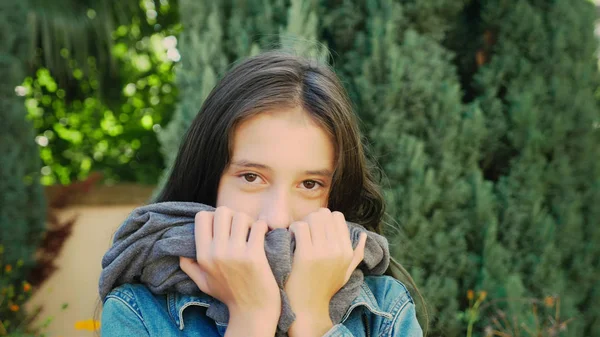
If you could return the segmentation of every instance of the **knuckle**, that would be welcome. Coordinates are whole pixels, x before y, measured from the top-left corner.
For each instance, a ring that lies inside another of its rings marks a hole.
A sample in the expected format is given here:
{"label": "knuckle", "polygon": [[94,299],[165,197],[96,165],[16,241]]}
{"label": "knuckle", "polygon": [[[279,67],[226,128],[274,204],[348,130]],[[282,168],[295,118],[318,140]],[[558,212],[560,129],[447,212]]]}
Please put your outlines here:
{"label": "knuckle", "polygon": [[211,259],[214,264],[219,265],[226,263],[230,258],[226,252],[222,251],[217,251],[215,252],[214,252]]}
{"label": "knuckle", "polygon": [[205,221],[211,218],[212,216],[212,212],[206,211],[199,211],[201,212],[197,212],[195,216],[195,221],[196,223]]}
{"label": "knuckle", "polygon": [[308,228],[308,223],[305,221],[295,221],[297,222],[293,222],[290,226],[291,229],[296,230],[302,230]]}
{"label": "knuckle", "polygon": [[344,220],[345,222],[345,218],[344,214],[338,211],[334,211],[333,213],[332,211],[332,216],[337,219]]}
{"label": "knuckle", "polygon": [[313,212],[309,214],[304,218],[305,223],[306,222],[314,222],[317,218],[319,214],[318,212]]}
{"label": "knuckle", "polygon": [[301,228],[305,228],[308,227],[309,223],[308,225],[308,222],[304,221],[299,221],[298,223],[297,221],[297,226]]}
{"label": "knuckle", "polygon": [[239,221],[242,224],[247,225],[251,223],[252,223],[252,219],[250,216],[243,212],[235,212],[234,215],[234,219]]}
{"label": "knuckle", "polygon": [[229,253],[228,255],[233,258],[238,259],[244,258],[246,257],[245,250],[246,247],[243,245],[235,245],[230,248]]}
{"label": "knuckle", "polygon": [[226,254],[227,253],[226,249],[227,248],[220,245],[214,245],[213,243],[213,247],[211,249],[209,256],[206,256],[210,259],[216,260],[218,259],[222,259]]}
{"label": "knuckle", "polygon": [[229,253],[224,254],[221,258],[222,263],[229,265],[238,265],[243,263],[243,259],[244,258],[239,255],[232,252],[227,252]]}
{"label": "knuckle", "polygon": [[253,232],[253,231],[266,232],[268,228],[268,227],[267,223],[263,220],[259,220],[250,224],[250,231]]}
{"label": "knuckle", "polygon": [[226,206],[220,206],[218,207],[217,207],[215,212],[220,214],[223,215],[233,215],[233,210]]}
{"label": "knuckle", "polygon": [[246,266],[250,266],[254,264],[258,259],[258,254],[250,254],[242,249],[238,249],[230,252],[225,256],[223,261],[229,265]]}
{"label": "knuckle", "polygon": [[325,219],[331,216],[331,211],[327,208],[326,208],[320,207],[317,212],[314,213],[317,217],[321,219]]}
{"label": "knuckle", "polygon": [[196,261],[200,266],[208,266],[210,261],[210,260],[206,255],[202,254],[201,254],[197,256]]}

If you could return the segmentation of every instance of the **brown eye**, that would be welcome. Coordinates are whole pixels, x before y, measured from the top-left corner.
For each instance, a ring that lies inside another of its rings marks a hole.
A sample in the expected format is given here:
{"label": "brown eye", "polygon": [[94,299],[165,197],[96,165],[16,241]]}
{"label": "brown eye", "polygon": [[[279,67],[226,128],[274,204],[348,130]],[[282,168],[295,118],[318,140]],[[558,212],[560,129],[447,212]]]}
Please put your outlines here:
{"label": "brown eye", "polygon": [[316,185],[317,184],[316,182],[311,180],[308,180],[303,182],[303,186],[308,189],[313,189]]}
{"label": "brown eye", "polygon": [[257,176],[256,174],[248,173],[243,175],[244,179],[248,182],[254,182],[256,180]]}

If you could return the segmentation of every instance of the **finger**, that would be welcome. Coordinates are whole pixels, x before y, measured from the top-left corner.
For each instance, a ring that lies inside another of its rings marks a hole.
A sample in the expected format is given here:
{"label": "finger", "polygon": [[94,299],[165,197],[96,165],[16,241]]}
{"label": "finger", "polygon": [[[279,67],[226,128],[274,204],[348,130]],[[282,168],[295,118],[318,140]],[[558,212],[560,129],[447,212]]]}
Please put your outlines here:
{"label": "finger", "polygon": [[[340,237],[337,232],[336,223],[339,220],[335,217],[333,212],[330,212],[328,216],[329,219],[324,223],[325,239],[330,243],[335,241],[336,245],[340,245]],[[338,213],[340,212],[335,212]]]}
{"label": "finger", "polygon": [[366,244],[367,236],[367,235],[364,231],[360,236],[359,241],[356,248],[355,248],[353,257],[352,261],[350,265],[350,269],[352,270],[356,269],[356,268],[364,258],[364,253]]}
{"label": "finger", "polygon": [[215,212],[213,224],[213,233],[214,243],[220,243],[224,245],[229,240],[232,220],[233,216],[233,211],[226,207],[218,207]]}
{"label": "finger", "polygon": [[360,236],[359,241],[355,250],[354,251],[353,257],[351,262],[346,273],[345,282],[349,280],[352,274],[357,267],[364,258],[364,252],[367,238],[367,234],[363,232]]}
{"label": "finger", "polygon": [[234,214],[232,226],[231,229],[230,242],[236,246],[241,246],[245,247],[252,220],[249,216],[240,212]]}
{"label": "finger", "polygon": [[309,226],[307,222],[303,221],[299,221],[291,223],[289,229],[293,234],[295,238],[296,246],[296,250],[305,251],[312,248],[313,243],[312,240]]}
{"label": "finger", "polygon": [[264,252],[264,246],[265,236],[268,230],[268,224],[263,220],[258,220],[252,224],[248,241],[248,250],[255,251],[259,250]]}
{"label": "finger", "polygon": [[213,228],[214,212],[202,211],[196,214],[195,219],[195,234],[194,232],[196,247],[196,257],[198,260],[201,255],[207,256],[204,254],[209,251],[213,236]]}
{"label": "finger", "polygon": [[209,290],[207,286],[206,278],[205,274],[197,263],[192,259],[187,258],[183,257],[180,257],[180,267],[194,282],[199,287],[201,291],[208,294]]}
{"label": "finger", "polygon": [[325,227],[333,222],[333,219],[329,210],[325,208],[321,208],[320,210],[308,216],[308,223],[310,228],[310,232],[312,243],[315,246],[322,247],[327,244],[327,239]]}
{"label": "finger", "polygon": [[334,224],[331,225],[335,230],[335,234],[339,239],[343,247],[348,247],[352,248],[352,244],[349,231],[348,226],[346,222],[345,217],[341,212],[336,211],[331,213],[334,219]]}

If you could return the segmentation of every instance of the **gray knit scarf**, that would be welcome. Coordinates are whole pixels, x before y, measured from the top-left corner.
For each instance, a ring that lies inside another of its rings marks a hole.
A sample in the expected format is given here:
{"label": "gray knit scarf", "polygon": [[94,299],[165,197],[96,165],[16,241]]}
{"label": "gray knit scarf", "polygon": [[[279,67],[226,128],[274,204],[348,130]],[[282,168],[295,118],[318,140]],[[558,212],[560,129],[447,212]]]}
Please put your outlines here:
{"label": "gray knit scarf", "polygon": [[[214,211],[214,207],[192,202],[164,202],[151,204],[135,209],[115,233],[112,246],[102,258],[102,270],[99,282],[99,293],[102,301],[114,287],[127,283],[144,283],[154,294],[165,294],[173,290],[186,295],[198,295],[200,291],[196,284],[179,268],[179,256],[195,258],[196,252],[194,233],[194,220],[196,212],[205,211]],[[388,267],[390,258],[387,238],[367,230],[362,226],[348,222],[351,239],[354,249],[358,243],[361,231],[367,233],[364,260],[353,273],[348,281],[333,297],[330,303],[330,318],[334,324],[338,324],[354,299],[358,296],[365,275],[382,275]],[[265,253],[281,292],[282,309],[277,328],[277,336],[285,336],[295,317],[284,290],[284,282],[291,271],[295,242],[288,229],[276,229],[267,233],[265,239]],[[207,309],[207,316],[222,324],[228,322],[229,313],[225,304],[215,299],[214,304]]]}

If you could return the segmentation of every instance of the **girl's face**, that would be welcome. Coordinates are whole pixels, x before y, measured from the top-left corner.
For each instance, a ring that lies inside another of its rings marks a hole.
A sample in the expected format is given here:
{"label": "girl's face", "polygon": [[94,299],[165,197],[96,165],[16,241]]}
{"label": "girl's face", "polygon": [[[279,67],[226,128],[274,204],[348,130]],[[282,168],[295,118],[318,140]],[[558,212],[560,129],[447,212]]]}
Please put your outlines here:
{"label": "girl's face", "polygon": [[216,207],[225,206],[239,212],[243,212],[257,220],[263,218],[271,228],[287,228],[291,222],[301,219],[322,207],[327,207],[334,166],[334,147],[328,134],[312,121],[312,119],[299,107],[258,114],[241,123],[234,132],[232,154],[230,163],[223,173],[219,183]]}

